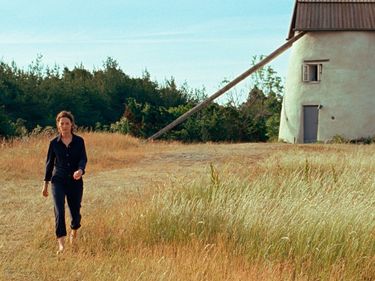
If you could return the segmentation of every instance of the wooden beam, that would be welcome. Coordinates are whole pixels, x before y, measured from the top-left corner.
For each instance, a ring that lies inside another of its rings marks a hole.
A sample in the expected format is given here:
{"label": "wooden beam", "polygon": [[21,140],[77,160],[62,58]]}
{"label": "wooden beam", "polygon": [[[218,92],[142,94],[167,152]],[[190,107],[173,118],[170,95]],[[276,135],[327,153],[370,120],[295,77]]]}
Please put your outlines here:
{"label": "wooden beam", "polygon": [[165,127],[147,139],[150,140],[154,140],[184,121],[193,114],[207,106],[214,100],[226,92],[237,84],[256,71],[271,61],[293,45],[292,44],[303,36],[306,32],[302,32],[290,39],[284,44],[266,57],[258,63],[243,73],[216,92],[205,100],[200,103],[182,115]]}

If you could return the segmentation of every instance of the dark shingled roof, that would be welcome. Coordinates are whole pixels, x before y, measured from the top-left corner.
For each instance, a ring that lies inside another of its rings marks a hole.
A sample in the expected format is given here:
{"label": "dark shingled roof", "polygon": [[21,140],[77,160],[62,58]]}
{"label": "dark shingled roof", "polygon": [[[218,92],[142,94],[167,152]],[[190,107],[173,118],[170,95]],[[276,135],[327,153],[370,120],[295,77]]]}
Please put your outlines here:
{"label": "dark shingled roof", "polygon": [[295,4],[292,20],[289,33],[288,39],[294,36],[294,31],[375,31],[375,0],[297,0]]}

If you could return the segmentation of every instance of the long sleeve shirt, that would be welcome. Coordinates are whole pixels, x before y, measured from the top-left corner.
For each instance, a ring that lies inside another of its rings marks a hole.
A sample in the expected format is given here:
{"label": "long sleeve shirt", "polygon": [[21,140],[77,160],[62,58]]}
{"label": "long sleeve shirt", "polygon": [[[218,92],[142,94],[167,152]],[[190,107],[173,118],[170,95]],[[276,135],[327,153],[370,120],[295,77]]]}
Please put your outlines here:
{"label": "long sleeve shirt", "polygon": [[74,134],[73,133],[71,143],[67,146],[62,142],[61,135],[58,136],[52,140],[50,142],[47,155],[44,181],[63,180],[73,179],[73,173],[79,169],[81,169],[84,175],[85,171],[87,159],[85,146],[83,138]]}

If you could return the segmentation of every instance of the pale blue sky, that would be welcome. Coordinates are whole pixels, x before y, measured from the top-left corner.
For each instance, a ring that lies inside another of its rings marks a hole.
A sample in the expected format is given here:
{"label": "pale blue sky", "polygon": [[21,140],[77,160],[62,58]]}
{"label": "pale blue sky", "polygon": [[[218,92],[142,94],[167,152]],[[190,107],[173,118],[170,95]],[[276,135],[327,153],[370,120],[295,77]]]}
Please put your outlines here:
{"label": "pale blue sky", "polygon": [[[161,82],[173,76],[179,86],[186,81],[190,87],[197,88],[205,87],[209,95],[219,88],[221,82],[224,78],[231,79],[249,68],[252,56],[270,53],[284,42],[288,32],[294,0],[231,0],[190,1],[184,0],[130,0],[123,1],[117,0],[91,1],[87,0],[41,0],[27,1],[15,0],[9,1],[0,0],[0,59],[8,63],[13,60],[21,67],[25,67],[35,60],[37,54],[43,54],[43,63],[51,66],[55,64],[71,68],[81,63],[90,70],[101,67],[104,60],[109,56],[117,60],[124,72],[133,77],[140,77],[146,68],[152,79]],[[288,52],[275,60],[271,65],[285,78]]]}

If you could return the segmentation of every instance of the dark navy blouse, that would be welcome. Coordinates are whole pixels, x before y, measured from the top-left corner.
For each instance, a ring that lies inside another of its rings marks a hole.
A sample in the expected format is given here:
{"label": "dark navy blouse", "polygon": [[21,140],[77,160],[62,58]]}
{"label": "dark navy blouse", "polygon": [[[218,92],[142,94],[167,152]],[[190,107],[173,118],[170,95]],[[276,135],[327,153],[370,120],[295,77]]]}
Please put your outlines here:
{"label": "dark navy blouse", "polygon": [[47,155],[45,176],[44,181],[52,181],[60,179],[62,180],[73,179],[74,172],[80,169],[85,173],[87,158],[85,146],[83,138],[74,134],[73,134],[71,143],[67,146],[63,143],[60,135],[53,139],[50,143]]}

